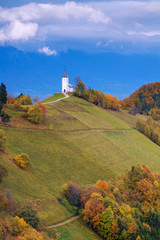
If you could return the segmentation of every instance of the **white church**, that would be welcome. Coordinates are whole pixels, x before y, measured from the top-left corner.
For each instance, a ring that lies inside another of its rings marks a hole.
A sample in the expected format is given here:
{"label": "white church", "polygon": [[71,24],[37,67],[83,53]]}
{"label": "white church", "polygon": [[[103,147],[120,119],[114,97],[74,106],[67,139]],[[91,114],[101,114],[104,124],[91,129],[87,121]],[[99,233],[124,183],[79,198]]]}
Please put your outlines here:
{"label": "white church", "polygon": [[62,93],[67,93],[75,91],[73,89],[73,84],[72,86],[69,82],[69,79],[67,73],[66,74],[66,70],[65,68],[64,73],[62,77]]}

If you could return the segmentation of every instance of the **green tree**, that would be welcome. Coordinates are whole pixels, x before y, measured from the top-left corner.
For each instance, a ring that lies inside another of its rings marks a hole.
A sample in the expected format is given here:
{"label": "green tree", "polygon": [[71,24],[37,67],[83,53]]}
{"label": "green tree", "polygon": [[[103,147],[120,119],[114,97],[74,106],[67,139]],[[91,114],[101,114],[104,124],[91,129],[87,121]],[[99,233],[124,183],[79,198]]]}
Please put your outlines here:
{"label": "green tree", "polygon": [[79,93],[80,91],[80,96],[83,96],[85,88],[85,85],[81,80],[76,87],[76,92]]}
{"label": "green tree", "polygon": [[114,215],[112,210],[111,207],[108,207],[103,213],[102,211],[101,218],[99,229],[100,236],[104,238],[104,239],[108,239],[108,236],[110,232],[110,229],[113,223],[114,219]]}
{"label": "green tree", "polygon": [[3,105],[7,103],[7,92],[5,84],[1,83],[0,88],[0,101],[2,104]]}
{"label": "green tree", "polygon": [[41,123],[43,119],[43,113],[42,109],[39,105],[38,103],[34,104],[28,111],[28,118],[31,122],[36,123]]}
{"label": "green tree", "polygon": [[17,207],[14,213],[14,215],[24,219],[26,223],[30,224],[33,228],[38,229],[39,219],[38,215],[36,210],[34,210],[31,204],[32,203],[26,202],[27,203],[23,204],[22,205]]}

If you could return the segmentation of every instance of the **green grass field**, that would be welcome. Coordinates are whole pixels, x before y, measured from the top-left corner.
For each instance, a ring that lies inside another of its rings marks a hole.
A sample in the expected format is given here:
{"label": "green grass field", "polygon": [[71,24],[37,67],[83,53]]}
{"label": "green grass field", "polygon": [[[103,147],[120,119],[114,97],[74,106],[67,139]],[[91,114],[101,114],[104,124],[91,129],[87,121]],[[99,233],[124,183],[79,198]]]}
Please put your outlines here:
{"label": "green grass field", "polygon": [[[95,106],[81,99],[70,97],[47,107],[48,109],[47,117],[44,121],[43,125],[44,129],[37,129],[40,127],[32,124],[28,126],[33,129],[26,129],[26,121],[17,114],[10,120],[16,122],[13,128],[1,126],[7,137],[7,151],[12,157],[19,153],[25,152],[29,155],[32,162],[32,167],[26,171],[20,169],[8,160],[0,157],[2,164],[7,168],[9,175],[4,182],[5,186],[11,189],[15,200],[21,202],[27,199],[32,200],[38,210],[41,221],[46,226],[63,220],[71,216],[67,210],[57,202],[56,198],[61,191],[62,185],[68,181],[72,181],[82,186],[90,184],[95,184],[97,180],[108,180],[129,169],[134,165],[139,163],[148,165],[154,171],[160,170],[160,148],[143,135],[133,128],[137,117],[132,116],[125,112],[114,112],[110,110],[105,110]],[[76,221],[58,229],[62,233],[61,238],[67,240],[71,239],[75,240],[100,239],[79,221]],[[22,119],[18,129],[18,119]]]}
{"label": "green grass field", "polygon": [[61,98],[64,98],[66,96],[62,93],[55,93],[55,94],[49,97],[48,98],[41,101],[43,103],[49,102],[57,100]]}

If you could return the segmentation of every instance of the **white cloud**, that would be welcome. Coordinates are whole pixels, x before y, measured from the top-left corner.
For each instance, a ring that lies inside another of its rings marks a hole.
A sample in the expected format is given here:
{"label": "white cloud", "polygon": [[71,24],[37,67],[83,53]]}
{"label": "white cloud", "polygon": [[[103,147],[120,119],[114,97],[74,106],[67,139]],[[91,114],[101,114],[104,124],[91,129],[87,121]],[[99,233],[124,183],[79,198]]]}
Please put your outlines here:
{"label": "white cloud", "polygon": [[43,53],[48,56],[54,55],[55,56],[58,54],[56,50],[52,50],[48,47],[44,46],[46,47],[41,48],[37,51],[39,51],[39,53]]}
{"label": "white cloud", "polygon": [[[147,1],[143,0],[136,1],[136,0],[129,1],[121,0],[109,0],[111,1],[81,2],[70,1],[62,4],[46,4],[30,3],[24,6],[9,8],[4,8],[0,7],[0,42],[3,43],[7,42],[12,44],[26,41],[25,42],[32,40],[31,44],[35,44],[35,48],[37,47],[37,43],[45,41],[49,46],[48,42],[53,42],[58,51],[63,47],[69,47],[80,48],[81,44],[83,45],[84,41],[90,42],[89,47],[93,47],[95,50],[95,41],[97,41],[96,46],[104,45],[104,49],[112,48],[115,45],[119,46],[133,43],[140,44],[144,43],[143,48],[147,44],[154,46],[155,42],[160,45],[160,27],[159,23],[160,19],[160,2],[157,0],[151,0]],[[48,55],[50,50],[48,46]],[[72,42],[72,46],[68,44]],[[102,42],[107,42],[103,45]]]}
{"label": "white cloud", "polygon": [[8,24],[4,27],[0,29],[0,41],[2,42],[11,41],[16,41],[20,40],[25,41],[29,40],[31,38],[35,37],[38,28],[38,24],[34,23],[23,23],[17,20],[9,24]]}

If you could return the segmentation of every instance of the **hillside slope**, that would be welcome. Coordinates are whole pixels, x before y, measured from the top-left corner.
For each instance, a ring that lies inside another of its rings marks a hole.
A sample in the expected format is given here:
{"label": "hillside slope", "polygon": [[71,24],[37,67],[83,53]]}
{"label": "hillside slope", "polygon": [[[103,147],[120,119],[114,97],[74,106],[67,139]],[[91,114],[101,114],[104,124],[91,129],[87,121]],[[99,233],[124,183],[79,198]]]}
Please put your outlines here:
{"label": "hillside slope", "polygon": [[160,108],[160,82],[154,82],[156,83],[151,83],[144,85],[137,90],[127,98],[121,101],[121,105],[126,109],[130,109],[133,105],[135,105],[139,111],[139,113],[143,113],[148,114],[149,111],[154,108]]}
{"label": "hillside slope", "polygon": [[[41,220],[45,225],[49,225],[65,219],[71,215],[57,202],[56,198],[61,190],[61,186],[68,181],[73,181],[82,186],[96,183],[97,180],[108,180],[120,173],[131,168],[131,166],[139,163],[148,165],[153,170],[160,170],[160,148],[143,135],[131,127],[133,115],[131,118],[125,112],[127,120],[123,120],[123,112],[117,113],[110,110],[105,110],[95,106],[81,99],[71,97],[48,106],[48,115],[44,122],[46,129],[28,129],[13,127],[2,127],[7,137],[7,152],[12,156],[22,152],[29,154],[32,164],[32,168],[26,171],[20,169],[11,162],[5,158],[0,157],[2,163],[8,169],[9,174],[4,183],[7,187],[11,189],[15,200],[20,201],[31,200],[36,204]],[[62,232],[68,231],[69,237],[61,239],[78,239],[71,234],[72,230],[72,226],[77,226],[80,222],[74,224],[69,224],[69,229],[63,227]],[[85,234],[78,236],[82,239],[97,239],[96,237],[90,238],[84,227]]]}

